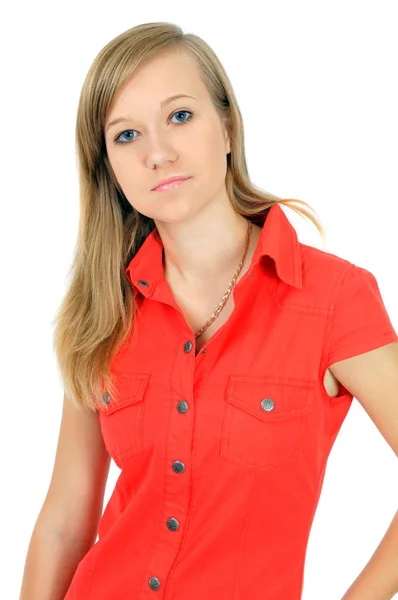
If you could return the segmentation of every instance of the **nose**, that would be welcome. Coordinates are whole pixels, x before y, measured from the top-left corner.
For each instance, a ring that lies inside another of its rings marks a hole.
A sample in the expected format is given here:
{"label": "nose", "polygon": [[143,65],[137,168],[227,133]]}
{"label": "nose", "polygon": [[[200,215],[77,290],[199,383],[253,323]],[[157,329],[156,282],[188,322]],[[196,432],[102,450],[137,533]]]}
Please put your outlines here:
{"label": "nose", "polygon": [[156,167],[158,168],[162,166],[165,162],[169,161],[174,162],[178,156],[177,152],[167,140],[165,136],[152,136],[148,143],[146,155],[146,159],[148,167],[152,168]]}

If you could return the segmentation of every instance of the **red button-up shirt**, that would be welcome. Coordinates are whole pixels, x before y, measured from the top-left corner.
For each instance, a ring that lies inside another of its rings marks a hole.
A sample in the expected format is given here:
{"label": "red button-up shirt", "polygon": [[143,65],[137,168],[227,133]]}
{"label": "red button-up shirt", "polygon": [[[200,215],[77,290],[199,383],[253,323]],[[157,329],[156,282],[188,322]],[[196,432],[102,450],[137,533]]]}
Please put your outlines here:
{"label": "red button-up shirt", "polygon": [[118,384],[119,402],[105,392],[98,413],[105,445],[121,472],[98,526],[98,540],[80,562],[65,600],[299,600],[301,596],[307,543],[324,478],[327,458],[354,397],[341,384],[336,398],[329,397],[322,383],[327,367],[333,363],[398,340],[382,300],[376,279],[369,271],[332,254],[299,242],[296,232],[281,207],[275,203],[268,212],[248,271],[233,289],[235,310],[195,357],[194,334],[186,322],[163,275],[161,238],[154,228],[125,270],[132,286],[142,300],[137,317],[137,338],[128,340],[110,363]]}

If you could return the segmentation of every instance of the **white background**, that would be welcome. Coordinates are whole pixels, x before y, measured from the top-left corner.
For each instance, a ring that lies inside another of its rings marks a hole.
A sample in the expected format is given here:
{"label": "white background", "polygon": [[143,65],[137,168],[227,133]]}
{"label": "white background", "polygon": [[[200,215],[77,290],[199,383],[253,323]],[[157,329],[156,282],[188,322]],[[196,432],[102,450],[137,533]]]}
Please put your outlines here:
{"label": "white background", "polygon": [[[323,248],[371,271],[375,275],[393,325],[398,330],[397,237],[398,166],[397,7],[394,1],[285,2],[205,3],[124,2],[116,0],[104,3],[89,1],[72,4],[20,2],[3,14],[1,38],[1,136],[2,154],[1,255],[2,308],[0,449],[2,457],[0,598],[18,598],[31,532],[48,488],[54,461],[61,415],[63,392],[52,348],[52,320],[63,296],[77,232],[79,212],[74,133],[78,97],[88,68],[102,47],[121,32],[142,22],[171,21],[204,38],[220,57],[232,82],[244,118],[246,150],[250,176],[257,185],[281,197],[303,199],[313,207],[326,229],[329,244]],[[355,398],[330,455],[322,493],[311,531],[306,560],[303,600],[339,600],[370,558],[397,510],[398,464],[395,454]],[[322,248],[322,242],[314,226],[287,209],[287,213],[302,242]],[[112,463],[104,505],[108,500],[120,470]]]}

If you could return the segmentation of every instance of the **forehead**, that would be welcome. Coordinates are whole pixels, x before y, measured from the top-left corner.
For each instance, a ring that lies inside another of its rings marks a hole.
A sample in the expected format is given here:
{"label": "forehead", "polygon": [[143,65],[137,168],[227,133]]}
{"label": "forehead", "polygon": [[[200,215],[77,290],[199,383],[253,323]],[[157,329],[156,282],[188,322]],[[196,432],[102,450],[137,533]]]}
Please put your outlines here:
{"label": "forehead", "polygon": [[151,59],[141,65],[123,85],[114,97],[108,119],[119,116],[119,114],[127,112],[133,116],[138,113],[142,114],[146,110],[161,110],[160,102],[169,96],[176,94],[188,94],[200,100],[209,99],[206,87],[200,77],[198,66],[193,58],[186,53],[180,52],[170,52]]}

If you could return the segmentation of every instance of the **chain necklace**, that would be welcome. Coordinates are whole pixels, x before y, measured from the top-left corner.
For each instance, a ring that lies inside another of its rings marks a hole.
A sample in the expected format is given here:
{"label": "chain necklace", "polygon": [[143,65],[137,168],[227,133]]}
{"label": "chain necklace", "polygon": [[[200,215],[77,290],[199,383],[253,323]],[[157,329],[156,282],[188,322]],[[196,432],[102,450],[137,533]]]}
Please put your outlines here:
{"label": "chain necklace", "polygon": [[248,226],[247,230],[245,247],[243,256],[233,277],[229,286],[217,308],[211,317],[207,322],[200,330],[195,333],[195,339],[204,333],[207,329],[215,320],[217,318],[228,299],[229,296],[235,284],[243,265],[245,259],[249,244],[251,231],[252,231],[252,224],[250,220],[248,220]]}

